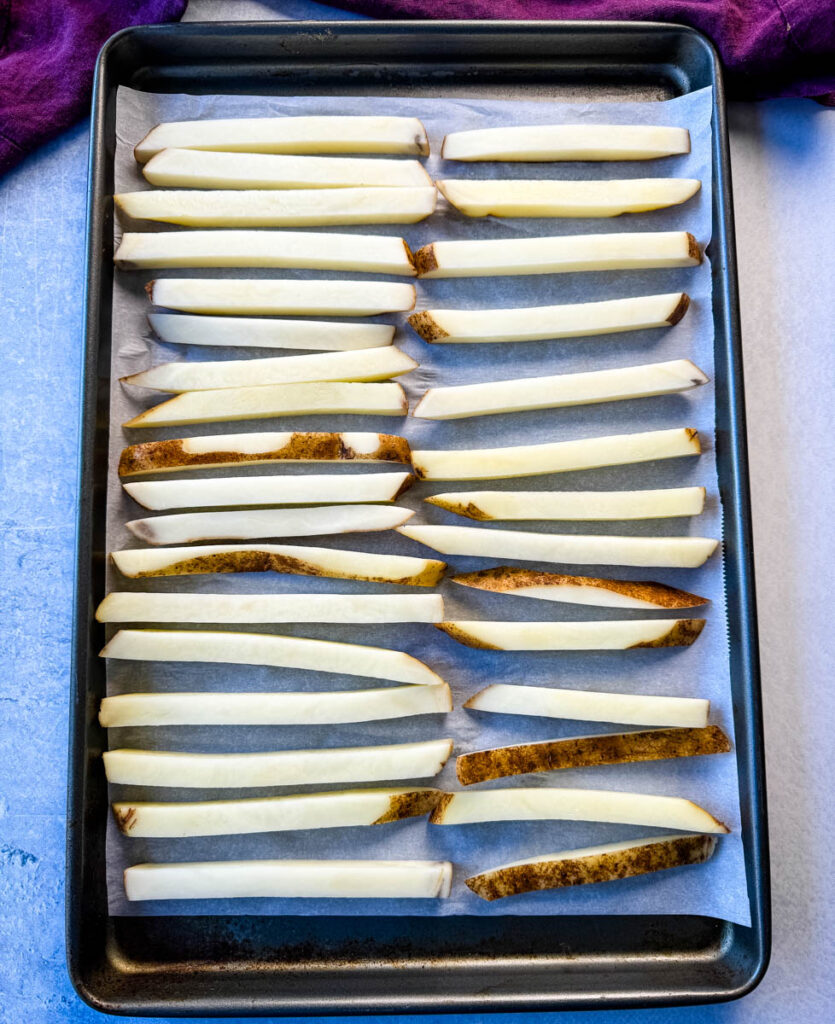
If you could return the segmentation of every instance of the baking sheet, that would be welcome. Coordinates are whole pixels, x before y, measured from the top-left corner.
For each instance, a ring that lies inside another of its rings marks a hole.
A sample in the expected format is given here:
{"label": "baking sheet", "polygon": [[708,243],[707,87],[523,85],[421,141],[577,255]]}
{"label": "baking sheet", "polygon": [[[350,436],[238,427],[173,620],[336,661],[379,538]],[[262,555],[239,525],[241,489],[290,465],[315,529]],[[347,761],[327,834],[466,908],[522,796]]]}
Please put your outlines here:
{"label": "baking sheet", "polygon": [[[534,854],[651,834],[655,830],[587,823],[499,823],[457,827],[430,827],[423,818],[377,827],[176,840],[127,839],[108,823],[108,893],[111,914],[401,914],[700,913],[749,924],[734,756],[545,773],[487,784],[584,786],[684,796],[702,804],[732,828],[709,865],[601,886],[523,896],[487,905],[468,891],[462,880],[473,872]],[[272,632],[399,647],[426,661],[451,684],[456,708],[450,715],[333,727],[111,729],[110,745],[183,750],[259,750],[373,744],[451,735],[459,752],[500,744],[618,730],[617,726],[478,714],[460,709],[463,701],[486,684],[497,681],[711,698],[711,720],[733,734],[721,557],[696,570],[616,569],[611,574],[626,579],[652,578],[711,597],[706,630],[693,648],[572,654],[481,652],[462,647],[428,625],[256,627]],[[404,235],[413,248],[438,239],[645,230],[688,229],[705,245],[710,237],[710,89],[662,103],[579,104],[438,99],[230,97],[152,95],[121,88],[117,108],[116,188],[121,191],[147,187],[132,158],[132,146],[158,121],[203,117],[386,112],[421,117],[436,153],[446,131],[503,124],[568,122],[681,124],[691,130],[692,154],[648,163],[454,164],[431,157],[425,163],[432,177],[606,178],[660,176],[699,177],[703,190],[682,207],[613,219],[507,220],[465,218],[441,201],[435,215],[419,225],[382,225],[318,230]],[[708,509],[698,519],[639,523],[542,525],[546,531],[720,536],[721,522],[713,451],[714,394],[712,384],[688,395],[439,423],[378,417],[322,416],[124,432],[117,425],[165,396],[116,385],[112,388],[108,528],[109,548],[137,546],[123,522],[146,514],[124,496],[114,471],[123,444],[155,438],[269,429],[382,430],[406,435],[414,447],[488,447],[680,426],[698,427],[706,449],[701,458],[506,481],[420,484],[402,499],[417,512],[413,520],[476,525],[421,503],[426,494],[458,489],[617,489],[704,484],[709,492]],[[402,381],[412,402],[429,386],[622,366],[688,357],[713,376],[710,266],[700,268],[418,282],[418,309],[434,305],[476,308],[561,303],[684,290],[694,299],[687,317],[673,329],[581,339],[506,345],[428,346],[403,325],[403,317],[374,318],[399,324],[396,342],[422,364]],[[244,900],[126,903],[120,877],[124,867],[137,862],[270,857],[446,858],[456,863],[452,898],[445,901]],[[170,359],[242,358],[248,350],[189,349],[158,343],[147,330],[145,282],[163,276],[341,277],[368,280],[374,276],[305,271],[201,270],[118,273],[114,289],[113,379]],[[215,689],[341,689],[368,685],[353,678],[246,667],[108,662],[108,691]],[[146,582],[125,580],[108,568],[108,588],[201,592],[406,592],[406,588],[263,574],[184,578]],[[447,618],[576,619],[618,617],[618,612],[481,593],[444,583]],[[299,539],[298,543],[433,556],[432,552],[396,534]],[[113,799],[231,798],[236,791],[184,791],[113,786]],[[374,472],[379,466],[252,467],[239,473]],[[450,557],[451,570],[486,568],[485,560]],[[452,760],[437,783],[445,789],[457,789]],[[568,572],[604,574],[602,567],[571,566]],[[240,791],[243,798],[285,792],[273,789]],[[510,529],[540,529],[532,524],[505,524]]]}

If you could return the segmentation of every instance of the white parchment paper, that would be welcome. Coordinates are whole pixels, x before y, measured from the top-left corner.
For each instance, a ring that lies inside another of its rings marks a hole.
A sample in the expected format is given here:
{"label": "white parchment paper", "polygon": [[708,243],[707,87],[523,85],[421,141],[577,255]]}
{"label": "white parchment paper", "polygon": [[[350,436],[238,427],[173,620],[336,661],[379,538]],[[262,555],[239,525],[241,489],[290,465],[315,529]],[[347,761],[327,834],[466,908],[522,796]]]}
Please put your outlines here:
{"label": "white parchment paper", "polygon": [[[468,874],[527,856],[662,832],[630,826],[558,822],[432,827],[420,818],[383,826],[176,840],[125,839],[110,822],[107,841],[109,907],[112,914],[331,914],[350,915],[705,914],[747,925],[750,921],[742,845],[735,755],[546,773],[485,784],[490,786],[574,786],[683,796],[701,804],[731,827],[710,864],[629,880],[484,903],[462,884]],[[451,685],[456,709],[451,714],[345,726],[301,727],[111,729],[109,745],[191,751],[248,751],[390,743],[442,736],[454,737],[458,753],[494,745],[618,730],[618,726],[472,713],[460,708],[465,699],[492,681],[710,698],[711,720],[733,735],[722,559],[716,556],[699,570],[616,569],[611,574],[624,579],[654,579],[710,597],[705,631],[693,648],[569,654],[485,652],[462,647],[429,625],[255,627],[262,631],[374,644],[407,650],[439,672]],[[468,219],[440,202],[436,214],[418,225],[320,229],[405,236],[413,249],[438,239],[689,229],[704,247],[710,240],[711,148],[709,89],[664,102],[612,104],[352,97],[278,97],[154,95],[121,88],[117,108],[116,188],[120,191],[148,188],[133,159],[132,147],[156,122],[204,117],[381,112],[419,116],[427,127],[434,155],[448,131],[507,124],[613,123],[682,125],[691,132],[691,154],[647,163],[456,164],[431,156],[425,163],[432,177],[607,178],[664,176],[699,177],[703,190],[681,207],[612,219],[528,220]],[[120,423],[166,396],[113,383],[107,530],[109,549],[138,546],[123,522],[147,514],[124,495],[115,472],[120,448],[140,440],[272,429],[386,431],[406,435],[414,447],[490,447],[682,426],[698,427],[705,450],[700,458],[506,481],[420,484],[403,497],[418,522],[473,524],[421,502],[429,493],[465,489],[628,489],[702,484],[708,488],[707,512],[696,519],[606,524],[505,524],[508,528],[583,533],[721,536],[721,516],[712,441],[715,413],[713,384],[686,395],[447,422],[356,416],[308,416],[266,421],[123,432]],[[572,302],[686,290],[693,301],[687,316],[673,329],[523,344],[429,346],[415,336],[400,317],[376,318],[399,325],[396,342],[422,364],[402,381],[413,403],[428,386],[617,367],[689,357],[712,378],[714,365],[710,267],[706,260],[699,268],[418,282],[418,307],[486,308]],[[126,902],[121,877],[124,867],[140,862],[303,857],[449,859],[456,865],[452,897],[444,901],[274,900]],[[173,359],[220,359],[271,354],[263,350],[191,348],[161,344],[147,327],[144,285],[153,277],[372,277],[331,271],[191,270],[117,273],[113,299],[113,379]],[[312,672],[289,672],[258,667],[108,662],[108,693],[179,690],[315,690],[365,687],[367,681]],[[251,574],[131,582],[108,568],[108,589],[239,593],[407,591],[347,581]],[[544,619],[616,618],[625,613],[490,594],[443,583],[447,618]],[[394,533],[286,542],[435,556],[432,552]],[[286,790],[204,791],[111,786],[112,799],[213,799],[279,794]],[[239,468],[235,473],[380,472],[380,466],[317,465]],[[449,557],[450,573],[488,567],[483,559]],[[453,758],[437,783],[456,790]],[[602,567],[571,566],[568,571],[601,576]]]}

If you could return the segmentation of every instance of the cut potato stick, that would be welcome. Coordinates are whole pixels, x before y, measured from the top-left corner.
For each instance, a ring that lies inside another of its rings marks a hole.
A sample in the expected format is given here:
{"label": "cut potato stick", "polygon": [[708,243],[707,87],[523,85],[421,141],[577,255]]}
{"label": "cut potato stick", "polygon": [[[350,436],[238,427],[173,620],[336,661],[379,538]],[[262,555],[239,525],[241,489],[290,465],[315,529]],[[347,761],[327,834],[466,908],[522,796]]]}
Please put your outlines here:
{"label": "cut potato stick", "polygon": [[175,426],[198,423],[227,422],[294,415],[339,414],[402,416],[408,411],[408,403],[401,385],[394,383],[312,382],[308,383],[271,385],[184,392],[153,407],[125,422],[123,427]]}
{"label": "cut potato stick", "polygon": [[[414,263],[419,277],[428,279],[458,277],[519,275],[573,272],[687,267],[698,265],[702,258],[699,246],[692,234],[681,231],[601,234],[506,239],[442,241],[431,243],[414,252]],[[182,236],[167,234],[166,238]]]}
{"label": "cut potato stick", "polygon": [[162,341],[173,344],[236,347],[254,347],[333,351],[348,351],[376,348],[391,345],[395,334],[395,326],[384,324],[346,323],[323,321],[276,320],[240,317],[220,317],[180,314],[150,313],[147,318],[153,330]]}
{"label": "cut potato stick", "polygon": [[423,499],[428,503],[464,517],[480,521],[517,521],[540,520],[588,521],[638,520],[700,515],[704,509],[706,491],[702,486],[650,490],[610,492],[591,491],[581,492],[553,491],[472,491],[439,493]]}
{"label": "cut potato stick", "polygon": [[705,620],[701,619],[619,620],[540,622],[470,620],[445,621],[434,625],[464,646],[488,650],[513,651],[621,650],[691,646],[704,628]]}
{"label": "cut potato stick", "polygon": [[677,867],[704,863],[712,856],[717,844],[716,836],[684,834],[613,843],[539,856],[487,870],[466,879],[466,884],[475,894],[488,901],[530,892],[617,880]]}
{"label": "cut potato stick", "polygon": [[180,361],[161,364],[150,369],[122,378],[122,383],[176,393],[198,390],[220,389],[326,381],[346,381],[369,382],[386,380],[414,369],[419,365],[397,347],[387,346],[356,351],[222,361]]}
{"label": "cut potato stick", "polygon": [[114,195],[116,209],[130,220],[146,220],[198,227],[292,227],[351,225],[394,223],[415,223],[428,217],[435,209],[437,193],[432,187],[412,188],[357,188],[269,190],[174,191],[150,190]]}
{"label": "cut potato stick", "polygon": [[437,188],[450,204],[469,217],[609,217],[664,208],[684,203],[700,189],[701,183],[698,179],[646,178],[621,180],[580,180],[576,181],[499,179],[488,180],[466,179],[445,179],[436,182]]}
{"label": "cut potato stick", "polygon": [[532,162],[576,160],[609,161],[650,159],[690,153],[690,135],[685,128],[645,125],[559,125],[518,126],[468,130],[449,134],[444,138],[441,155],[443,159],[467,161],[500,160]]}
{"label": "cut potato stick", "polygon": [[709,755],[730,752],[731,744],[719,726],[707,726],[702,728],[669,728],[617,734],[603,734],[493,748],[460,755],[456,760],[456,771],[459,782],[465,785],[516,775],[566,769]]}
{"label": "cut potato stick", "polygon": [[186,513],[134,520],[124,524],[138,538],[152,545],[180,544],[223,539],[254,539],[268,537],[296,537],[379,531],[394,529],[410,519],[414,513],[409,509],[372,505],[344,505],[283,509],[241,509],[233,511]]}
{"label": "cut potato stick", "polygon": [[648,826],[709,833],[728,833],[729,829],[700,806],[684,798],[603,790],[545,787],[515,787],[509,788],[443,794],[431,815],[430,822],[437,825],[456,825],[500,821],[564,820],[602,822]]}
{"label": "cut potato stick", "polygon": [[256,230],[196,230],[181,232],[125,232],[113,257],[117,267],[123,270],[158,268],[193,268],[204,267],[233,268],[252,267],[336,270],[414,276],[415,271],[410,250],[402,238],[372,235]]}
{"label": "cut potato stick", "polygon": [[205,862],[145,863],[127,868],[124,873],[125,893],[129,901],[183,899],[272,898],[425,899],[449,897],[452,880],[452,864],[448,862],[376,860],[250,860]]}
{"label": "cut potato stick", "polygon": [[701,728],[707,726],[710,702],[704,699],[615,693],[507,684],[491,684],[465,702],[465,708],[484,712],[586,721],[649,726],[671,726]]}
{"label": "cut potato stick", "polygon": [[404,652],[377,647],[271,634],[185,630],[144,630],[120,629],[100,652],[100,657],[128,660],[256,665],[298,670],[307,670],[366,677],[419,685],[439,685],[444,681],[423,663]]}
{"label": "cut potato stick", "polygon": [[227,693],[217,692],[133,693],[103,698],[98,719],[102,726],[109,728],[134,726],[205,725],[219,726],[236,725],[256,726],[343,724],[402,718],[416,715],[446,713],[452,710],[451,694],[448,685],[433,686],[413,685],[352,691]]}
{"label": "cut potato stick", "polygon": [[309,189],[377,186],[390,187],[427,187],[432,185],[432,180],[418,160],[354,158],[215,152],[168,148],[153,156],[143,168],[143,175],[153,185],[176,188],[273,190],[280,189]]}
{"label": "cut potato stick", "polygon": [[[564,407],[658,396],[687,391],[708,382],[707,376],[689,360],[683,359],[644,365],[577,373],[490,382],[428,389],[411,414],[418,418],[445,420],[523,411]],[[172,366],[197,364],[167,364]]]}
{"label": "cut potato stick", "polygon": [[229,315],[239,314],[255,316],[300,315],[348,316],[357,317],[412,310],[415,304],[416,291],[413,285],[393,282],[322,280],[189,279],[183,278],[167,278],[152,281],[145,287],[151,302],[157,306],[193,313]]}
{"label": "cut potato stick", "polygon": [[532,445],[470,450],[424,450],[411,452],[413,468],[418,479],[440,480],[501,479],[591,469],[615,465],[623,465],[700,454],[701,449],[698,432],[691,428],[668,429]]}
{"label": "cut potato stick", "polygon": [[427,741],[380,746],[350,747],[255,753],[214,754],[124,749],[105,751],[103,756],[107,780],[115,784],[189,788],[234,788],[288,786],[430,778],[438,774],[452,753],[452,739],[436,739]]}
{"label": "cut potato stick", "polygon": [[256,833],[339,827],[377,825],[426,814],[435,807],[441,795],[439,789],[399,789],[372,789],[305,794],[242,800],[160,803],[149,802],[114,803],[112,807],[117,825],[123,834],[137,838],[179,838],[203,836],[252,834]]}
{"label": "cut potato stick", "polygon": [[435,587],[446,569],[445,562],[414,557],[308,546],[264,544],[234,544],[158,549],[128,549],[110,553],[117,570],[129,578],[142,578],[236,572],[271,572],[427,587]]}
{"label": "cut potato stick", "polygon": [[651,537],[539,533],[511,530],[494,530],[477,527],[431,525],[407,526],[399,528],[398,532],[418,542],[446,554],[493,558],[504,557],[527,561],[539,561],[574,564],[605,564],[633,566],[692,568],[702,565],[718,547],[718,541],[709,538],[687,537]]}
{"label": "cut potato stick", "polygon": [[507,566],[501,566],[477,572],[460,574],[451,578],[452,582],[468,587],[517,596],[575,604],[617,608],[660,609],[677,609],[701,606],[708,603],[707,599],[663,584],[646,581],[629,581],[560,574]]}
{"label": "cut potato stick", "polygon": [[[342,461],[411,463],[411,453],[407,439],[395,435],[369,432],[294,432],[287,431],[203,436],[142,443],[126,447],[120,455],[119,476],[195,468],[213,468],[241,464],[255,465],[286,461],[297,462]],[[352,477],[352,488],[360,479],[380,484],[386,479],[389,485],[400,486],[407,482],[408,474],[370,474]],[[392,499],[359,497],[358,501]],[[336,476],[312,479],[336,480]],[[254,482],[264,478],[250,477]]]}
{"label": "cut potato stick", "polygon": [[560,338],[570,338],[672,326],[679,322],[688,310],[690,299],[684,292],[565,305],[519,308],[478,310],[431,309],[411,314],[408,318],[409,325],[426,341],[432,343],[479,343],[520,342]]}
{"label": "cut potato stick", "polygon": [[445,613],[441,594],[404,595],[291,593],[287,594],[247,594],[163,593],[153,592],[113,592],[107,595],[97,608],[96,619],[101,622],[167,622],[256,624],[261,623],[374,623],[439,622]]}
{"label": "cut potato stick", "polygon": [[418,119],[410,117],[365,115],[318,115],[253,118],[209,119],[161,123],[152,129],[134,148],[136,161],[144,163],[161,150],[174,147],[199,150],[259,153],[383,153],[429,155],[429,145],[424,127]]}

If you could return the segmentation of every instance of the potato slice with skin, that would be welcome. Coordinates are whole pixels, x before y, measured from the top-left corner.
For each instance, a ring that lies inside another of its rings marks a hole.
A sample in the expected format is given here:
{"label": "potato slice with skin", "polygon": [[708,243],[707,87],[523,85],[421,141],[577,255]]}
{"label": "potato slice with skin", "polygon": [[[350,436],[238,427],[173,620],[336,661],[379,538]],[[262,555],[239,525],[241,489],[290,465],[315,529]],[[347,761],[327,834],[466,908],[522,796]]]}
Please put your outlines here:
{"label": "potato slice with skin", "polygon": [[114,195],[114,201],[119,214],[132,220],[147,220],[196,227],[306,227],[418,222],[429,216],[435,209],[437,192],[427,186],[415,188],[358,188],[267,190],[219,190],[203,191],[149,190]]}
{"label": "potato slice with skin", "polygon": [[273,572],[427,587],[436,587],[447,567],[444,562],[422,558],[302,545],[283,545],[258,543],[193,546],[159,549],[128,549],[112,552],[111,557],[118,570],[129,578],[141,578],[235,572]]}
{"label": "potato slice with skin", "polygon": [[256,693],[188,692],[160,693],[132,693],[103,698],[98,721],[105,728],[136,726],[141,727],[178,725],[225,726],[230,725],[269,726],[339,724],[395,719],[416,715],[446,713],[452,710],[451,694],[448,685],[433,686],[413,685],[344,691]]}
{"label": "potato slice with skin", "polygon": [[237,788],[381,781],[404,779],[432,778],[440,772],[452,752],[452,739],[434,739],[426,741],[379,746],[350,747],[251,753],[186,753],[154,750],[120,749],[104,751],[103,758],[108,781],[115,784],[190,788]]}
{"label": "potato slice with skin", "polygon": [[557,491],[473,491],[441,493],[426,497],[424,501],[461,516],[480,521],[531,521],[536,520],[591,521],[638,520],[700,515],[704,509],[706,492],[704,487],[683,487],[651,490],[610,492],[594,491],[577,492]]}
{"label": "potato slice with skin", "polygon": [[417,418],[444,420],[644,398],[684,392],[707,383],[708,377],[689,360],[682,359],[643,365],[595,371],[432,388],[425,392],[411,414]]}
{"label": "potato slice with skin", "polygon": [[100,657],[128,660],[256,665],[359,676],[419,685],[438,685],[444,681],[423,663],[404,652],[377,647],[271,634],[219,631],[131,629],[120,629],[100,652]]}
{"label": "potato slice with skin", "polygon": [[415,272],[411,253],[403,238],[369,235],[259,230],[195,230],[180,232],[125,232],[113,257],[117,267],[122,270],[161,268],[295,268],[347,271],[414,276]]}
{"label": "potato slice with skin", "polygon": [[307,508],[273,509],[238,509],[233,511],[185,513],[129,521],[125,525],[137,538],[153,545],[180,544],[211,540],[317,536],[389,530],[401,525],[415,514],[409,509],[372,505],[344,505]]}
{"label": "potato slice with skin", "polygon": [[450,204],[469,217],[609,217],[664,208],[684,203],[699,191],[701,183],[698,179],[645,178],[620,180],[589,180],[447,179],[437,181],[436,186]]}
{"label": "potato slice with skin", "polygon": [[631,840],[540,856],[490,869],[465,879],[466,884],[475,894],[488,901],[523,893],[617,880],[682,866],[705,863],[713,855],[717,842],[716,835],[682,835],[656,836],[640,840]]}
{"label": "potato slice with skin", "polygon": [[179,899],[262,898],[432,899],[449,897],[452,880],[451,862],[371,860],[251,860],[233,861],[158,863],[143,863],[127,868],[124,873],[125,892],[129,901]]}
{"label": "potato slice with skin", "polygon": [[[411,454],[408,440],[396,435],[367,432],[296,432],[285,431],[203,436],[142,443],[126,447],[120,455],[119,476],[195,468],[212,468],[240,464],[257,465],[282,461],[299,462],[335,461],[340,462],[388,462],[410,464]],[[400,486],[407,483],[407,474],[370,474],[351,478],[354,484],[361,479],[379,484],[385,476],[389,484]],[[387,500],[360,498],[355,500]]]}
{"label": "potato slice with skin", "polygon": [[731,744],[722,730],[716,725],[699,728],[671,728],[616,734],[604,734],[505,746],[459,755],[456,761],[457,778],[463,786],[494,779],[524,774],[575,768],[650,761],[726,753],[731,751]]}
{"label": "potato slice with skin", "polygon": [[702,728],[707,726],[710,704],[706,699],[629,694],[552,688],[509,684],[492,684],[471,697],[463,706],[468,709],[492,713],[525,715],[550,718],[649,726],[672,726]]}
{"label": "potato slice with skin", "polygon": [[570,160],[643,160],[690,153],[690,135],[685,128],[647,125],[558,125],[517,126],[467,130],[448,134],[442,143],[442,159],[467,161],[486,160],[506,160],[532,162]]}
{"label": "potato slice with skin", "polygon": [[153,156],[143,168],[143,175],[153,185],[167,187],[205,189],[257,189],[261,190],[363,187],[429,187],[433,181],[418,160],[356,158],[216,152],[169,148]]}
{"label": "potato slice with skin", "polygon": [[442,480],[499,479],[591,469],[614,465],[623,465],[700,454],[701,448],[697,430],[690,428],[669,429],[532,445],[470,450],[421,450],[412,452],[412,464],[417,479]]}
{"label": "potato slice with skin", "polygon": [[684,798],[616,791],[546,787],[515,787],[443,794],[430,817],[430,823],[445,826],[504,821],[564,820],[630,824],[718,834],[729,833],[729,829],[700,806]]}
{"label": "potato slice with skin", "polygon": [[96,609],[96,620],[100,622],[169,622],[253,624],[262,623],[374,623],[437,622],[443,619],[444,610],[443,599],[440,594],[405,595],[401,594],[340,594],[292,593],[288,594],[166,593],[152,592],[110,592]]}
{"label": "potato slice with skin", "polygon": [[417,118],[396,116],[358,115],[303,115],[259,118],[208,119],[161,123],[154,127],[135,147],[134,154],[138,162],[143,163],[162,150],[175,147],[195,150],[261,153],[382,153],[428,155],[429,145],[424,126]]}
{"label": "potato slice with skin", "polygon": [[706,599],[673,587],[648,581],[628,581],[553,573],[508,566],[501,566],[477,572],[460,574],[451,578],[451,582],[468,587],[517,596],[575,604],[620,608],[659,609],[677,609],[701,606],[708,603]]}
{"label": "potato slice with skin", "polygon": [[484,276],[505,276],[577,272],[687,267],[698,265],[703,257],[693,234],[681,231],[577,235],[571,236],[536,237],[443,241],[431,243],[413,253],[418,277],[427,279]]}
{"label": "potato slice with skin", "polygon": [[429,525],[407,526],[397,528],[403,535],[443,553],[489,558],[504,557],[525,561],[539,561],[574,564],[610,564],[615,565],[690,568],[701,566],[718,547],[718,541],[709,538],[687,537],[650,537],[540,533],[479,527]]}
{"label": "potato slice with skin", "polygon": [[367,382],[382,381],[414,370],[419,364],[397,347],[389,346],[358,351],[220,361],[179,361],[160,364],[150,369],[121,378],[123,383],[170,392],[179,393],[197,390],[221,389],[325,381],[348,381]]}
{"label": "potato slice with skin", "polygon": [[162,803],[147,802],[113,803],[112,808],[117,825],[123,834],[136,838],[179,838],[203,836],[252,834],[256,833],[339,827],[377,825],[426,814],[434,808],[441,795],[439,790],[427,788],[412,789],[398,788],[341,791],[238,800]]}
{"label": "potato slice with skin", "polygon": [[375,348],[392,345],[396,327],[386,324],[345,323],[324,321],[311,321],[157,313],[148,313],[148,320],[154,332],[162,341],[171,344],[236,347],[253,347],[337,351],[349,351]]}
{"label": "potato slice with skin", "polygon": [[245,279],[208,279],[168,278],[149,282],[146,291],[152,303],[157,306],[193,313],[228,315],[238,314],[256,316],[293,316],[314,315],[359,317],[412,310],[415,304],[416,291],[413,285],[394,282],[274,279],[267,280]]}
{"label": "potato slice with skin", "polygon": [[504,651],[554,651],[621,650],[690,646],[695,642],[705,625],[704,619],[633,619],[621,621],[612,620],[541,622],[470,620],[454,620],[435,624],[437,628],[465,646],[487,650]]}
{"label": "potato slice with skin", "polygon": [[408,410],[408,403],[402,387],[395,383],[312,382],[184,392],[148,409],[124,423],[125,427],[175,426],[192,424],[239,421],[292,415],[341,414],[404,416]]}
{"label": "potato slice with skin", "polygon": [[486,343],[519,342],[563,338],[574,338],[620,332],[672,326],[679,322],[687,311],[690,301],[685,292],[554,306],[480,310],[430,309],[411,314],[408,318],[409,325],[426,341],[432,343]]}

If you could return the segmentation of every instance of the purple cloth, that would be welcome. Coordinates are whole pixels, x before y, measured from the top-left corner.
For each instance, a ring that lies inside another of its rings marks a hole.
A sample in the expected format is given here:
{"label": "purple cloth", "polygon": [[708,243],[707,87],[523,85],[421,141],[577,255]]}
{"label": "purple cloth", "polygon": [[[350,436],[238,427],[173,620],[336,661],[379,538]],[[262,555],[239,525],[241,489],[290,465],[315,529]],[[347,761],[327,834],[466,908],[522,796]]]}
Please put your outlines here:
{"label": "purple cloth", "polygon": [[160,22],[180,18],[187,0],[0,0],[0,175],[17,164],[31,149],[62,131],[88,113],[96,57],[102,45],[113,33],[127,26]]}
{"label": "purple cloth", "polygon": [[456,19],[589,20],[640,20],[680,23],[699,29],[715,44],[724,64],[729,95],[738,99],[759,99],[779,96],[815,98],[835,106],[835,0],[326,0],[339,7],[378,18]]}

